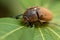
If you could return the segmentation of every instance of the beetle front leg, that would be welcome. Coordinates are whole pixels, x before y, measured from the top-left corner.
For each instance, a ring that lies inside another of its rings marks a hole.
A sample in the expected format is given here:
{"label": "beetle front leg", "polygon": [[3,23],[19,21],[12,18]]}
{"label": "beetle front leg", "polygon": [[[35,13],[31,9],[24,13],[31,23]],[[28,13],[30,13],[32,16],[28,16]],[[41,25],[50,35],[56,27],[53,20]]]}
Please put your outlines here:
{"label": "beetle front leg", "polygon": [[28,25],[32,27],[33,27],[33,23],[31,22],[30,21],[28,17],[24,16],[24,17],[26,20]]}

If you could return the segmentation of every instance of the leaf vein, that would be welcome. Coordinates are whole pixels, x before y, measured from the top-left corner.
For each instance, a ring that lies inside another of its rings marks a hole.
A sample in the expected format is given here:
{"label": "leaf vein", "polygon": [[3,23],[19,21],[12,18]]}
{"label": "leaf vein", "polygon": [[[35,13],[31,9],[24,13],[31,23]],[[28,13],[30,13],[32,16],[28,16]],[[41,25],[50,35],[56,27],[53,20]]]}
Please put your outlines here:
{"label": "leaf vein", "polygon": [[50,31],[54,33],[59,39],[60,37],[60,35],[54,31],[54,30],[49,27],[47,27]]}
{"label": "leaf vein", "polygon": [[2,35],[1,39],[7,38],[6,37],[18,30],[24,27],[20,27],[18,28],[13,30],[7,33],[3,36]]}
{"label": "leaf vein", "polygon": [[41,34],[43,40],[45,40],[45,39],[41,30],[41,28],[39,28],[39,30]]}

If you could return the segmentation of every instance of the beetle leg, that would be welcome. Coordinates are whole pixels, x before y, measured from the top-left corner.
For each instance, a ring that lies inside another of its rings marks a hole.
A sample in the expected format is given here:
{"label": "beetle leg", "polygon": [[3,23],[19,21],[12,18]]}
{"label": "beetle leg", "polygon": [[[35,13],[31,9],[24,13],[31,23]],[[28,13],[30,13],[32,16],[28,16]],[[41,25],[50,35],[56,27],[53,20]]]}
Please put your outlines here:
{"label": "beetle leg", "polygon": [[29,26],[33,27],[33,23],[29,22]]}
{"label": "beetle leg", "polygon": [[32,27],[33,25],[34,24],[30,22],[28,17],[24,16],[25,19],[26,17],[27,23],[28,25]]}
{"label": "beetle leg", "polygon": [[59,24],[54,23],[50,23],[48,24],[53,24],[57,26],[60,26]]}

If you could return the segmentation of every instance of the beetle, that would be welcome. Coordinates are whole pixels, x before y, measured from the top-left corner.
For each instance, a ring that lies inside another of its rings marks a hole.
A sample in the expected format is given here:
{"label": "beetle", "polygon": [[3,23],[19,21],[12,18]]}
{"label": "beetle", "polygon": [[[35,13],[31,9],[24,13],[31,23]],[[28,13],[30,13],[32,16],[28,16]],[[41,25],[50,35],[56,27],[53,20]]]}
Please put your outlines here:
{"label": "beetle", "polygon": [[[46,23],[52,20],[53,18],[52,12],[47,9],[48,8],[40,7],[32,7],[30,8],[29,8],[24,12],[23,17],[23,22],[26,23],[28,23],[31,27],[34,23],[35,22]],[[22,15],[21,14],[15,17],[18,19],[18,16]]]}

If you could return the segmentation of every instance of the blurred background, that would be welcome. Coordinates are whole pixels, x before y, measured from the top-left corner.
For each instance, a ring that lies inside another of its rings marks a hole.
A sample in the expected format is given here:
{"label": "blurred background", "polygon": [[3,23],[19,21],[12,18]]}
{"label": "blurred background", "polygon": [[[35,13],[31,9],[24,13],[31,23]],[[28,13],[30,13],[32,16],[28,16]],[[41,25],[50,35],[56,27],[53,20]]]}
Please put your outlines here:
{"label": "blurred background", "polygon": [[23,13],[24,13],[24,11],[28,8],[35,6],[41,6],[47,8],[52,11],[55,17],[57,16],[57,18],[60,12],[60,0],[0,0],[0,18],[4,17],[8,17],[17,15]]}

